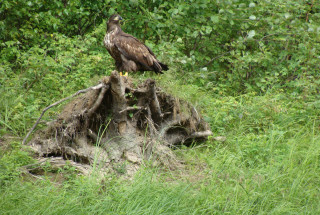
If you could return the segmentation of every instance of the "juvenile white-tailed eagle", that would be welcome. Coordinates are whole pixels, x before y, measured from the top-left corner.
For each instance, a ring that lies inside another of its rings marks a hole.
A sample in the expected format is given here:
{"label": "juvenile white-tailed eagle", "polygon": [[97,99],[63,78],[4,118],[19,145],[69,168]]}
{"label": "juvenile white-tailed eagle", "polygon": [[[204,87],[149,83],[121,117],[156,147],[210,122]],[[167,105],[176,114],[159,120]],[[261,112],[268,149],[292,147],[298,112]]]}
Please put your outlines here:
{"label": "juvenile white-tailed eagle", "polygon": [[113,14],[109,19],[107,23],[107,30],[106,34],[104,38],[104,44],[107,49],[109,53],[115,60],[116,69],[122,74],[122,72],[150,71],[163,74],[162,70],[168,70],[168,66],[160,62],[153,53],[150,48],[131,35],[124,32],[122,30],[119,23],[122,18],[119,14]]}

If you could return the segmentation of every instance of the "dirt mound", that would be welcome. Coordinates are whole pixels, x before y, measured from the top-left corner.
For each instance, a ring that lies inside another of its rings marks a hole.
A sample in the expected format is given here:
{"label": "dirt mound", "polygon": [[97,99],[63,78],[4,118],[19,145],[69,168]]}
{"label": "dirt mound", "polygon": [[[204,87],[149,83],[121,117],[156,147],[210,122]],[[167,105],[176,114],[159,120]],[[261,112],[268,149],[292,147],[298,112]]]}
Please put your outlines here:
{"label": "dirt mound", "polygon": [[113,72],[110,77],[103,78],[100,86],[75,99],[66,106],[57,119],[44,130],[37,132],[36,136],[28,143],[35,151],[40,158],[60,157],[62,161],[68,160],[87,166],[97,166],[103,170],[131,174],[135,172],[145,160],[151,160],[155,163],[162,164],[174,170],[181,164],[175,157],[171,149],[173,145],[189,143],[195,139],[203,140],[212,134],[207,123],[202,118],[193,106],[172,96],[167,94],[157,87],[154,80],[149,79],[136,88],[129,79],[119,76],[118,72]]}

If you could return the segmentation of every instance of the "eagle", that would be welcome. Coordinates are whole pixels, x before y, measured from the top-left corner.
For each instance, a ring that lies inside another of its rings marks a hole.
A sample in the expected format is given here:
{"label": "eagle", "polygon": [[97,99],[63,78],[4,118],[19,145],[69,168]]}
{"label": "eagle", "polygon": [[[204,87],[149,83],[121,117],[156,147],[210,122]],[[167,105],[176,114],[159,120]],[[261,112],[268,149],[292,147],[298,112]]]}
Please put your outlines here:
{"label": "eagle", "polygon": [[110,55],[114,58],[116,68],[120,73],[121,76],[123,71],[127,77],[127,72],[146,71],[153,71],[157,73],[163,74],[163,69],[164,71],[168,70],[168,66],[160,62],[150,48],[131,35],[126,33],[121,29],[120,24],[120,20],[123,20],[121,16],[117,14],[113,14],[109,19],[107,23],[107,29],[106,34],[104,38],[104,44]]}

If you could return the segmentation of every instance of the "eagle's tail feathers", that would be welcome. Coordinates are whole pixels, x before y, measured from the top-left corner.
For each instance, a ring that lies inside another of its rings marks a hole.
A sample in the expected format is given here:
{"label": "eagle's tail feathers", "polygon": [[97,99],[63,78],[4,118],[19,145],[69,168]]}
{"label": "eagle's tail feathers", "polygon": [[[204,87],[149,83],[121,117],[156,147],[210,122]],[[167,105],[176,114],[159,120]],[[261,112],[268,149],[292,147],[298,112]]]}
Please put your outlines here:
{"label": "eagle's tail feathers", "polygon": [[162,68],[160,64],[158,63],[160,62],[154,61],[153,66],[154,70],[156,73],[160,73],[163,74],[161,70],[162,70]]}
{"label": "eagle's tail feathers", "polygon": [[167,71],[169,69],[167,65],[160,62],[159,63],[162,68],[162,70]]}

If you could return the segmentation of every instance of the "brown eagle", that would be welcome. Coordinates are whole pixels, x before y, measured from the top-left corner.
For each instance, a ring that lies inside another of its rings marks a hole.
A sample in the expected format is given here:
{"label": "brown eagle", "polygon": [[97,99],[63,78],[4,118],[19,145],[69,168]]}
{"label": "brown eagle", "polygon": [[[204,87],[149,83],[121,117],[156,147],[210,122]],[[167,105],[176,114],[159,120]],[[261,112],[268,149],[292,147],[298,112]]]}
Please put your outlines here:
{"label": "brown eagle", "polygon": [[126,72],[147,71],[152,71],[163,74],[162,70],[168,70],[168,66],[160,62],[153,53],[150,48],[131,35],[124,32],[122,30],[119,23],[122,18],[119,14],[113,14],[109,19],[107,23],[107,30],[106,34],[104,38],[104,44],[107,49],[109,53],[115,60],[116,69],[122,74],[122,72]]}

